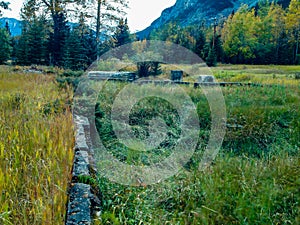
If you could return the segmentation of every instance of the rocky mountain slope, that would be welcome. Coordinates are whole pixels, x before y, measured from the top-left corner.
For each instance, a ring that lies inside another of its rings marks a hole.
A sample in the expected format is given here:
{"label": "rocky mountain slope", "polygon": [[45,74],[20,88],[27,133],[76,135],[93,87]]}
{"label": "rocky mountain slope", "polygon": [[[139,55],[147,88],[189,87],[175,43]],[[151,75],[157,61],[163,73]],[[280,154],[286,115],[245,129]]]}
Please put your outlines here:
{"label": "rocky mountain slope", "polygon": [[12,37],[13,36],[17,36],[21,35],[22,29],[22,22],[16,19],[12,18],[7,18],[3,17],[5,18],[0,18],[0,28],[6,27],[5,26],[7,21]]}
{"label": "rocky mountain slope", "polygon": [[[169,22],[176,21],[179,25],[184,26],[200,23],[204,21],[207,23],[211,23],[216,16],[216,18],[227,17],[233,10],[237,10],[242,4],[246,4],[252,7],[258,4],[259,0],[177,0],[174,6],[171,7],[164,10],[159,18],[154,21],[149,27],[142,31],[137,33],[138,38],[142,38],[147,37],[152,30],[160,27]],[[284,5],[285,7],[289,4],[290,0],[277,0],[279,3]]]}

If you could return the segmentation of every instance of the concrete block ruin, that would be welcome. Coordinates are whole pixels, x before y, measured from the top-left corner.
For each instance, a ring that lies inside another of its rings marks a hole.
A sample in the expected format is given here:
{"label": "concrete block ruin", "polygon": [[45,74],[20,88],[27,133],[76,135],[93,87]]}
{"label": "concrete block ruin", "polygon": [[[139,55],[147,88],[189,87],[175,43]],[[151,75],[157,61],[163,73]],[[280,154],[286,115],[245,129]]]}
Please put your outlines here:
{"label": "concrete block ruin", "polygon": [[92,71],[88,73],[88,78],[92,80],[115,80],[130,81],[134,81],[136,78],[136,74],[133,72],[128,72],[110,71]]}
{"label": "concrete block ruin", "polygon": [[76,132],[75,139],[75,145],[74,149],[75,153],[73,166],[72,173],[72,179],[69,191],[68,206],[67,205],[66,225],[74,225],[83,224],[88,225],[92,224],[93,219],[93,215],[99,211],[100,207],[100,201],[94,193],[95,192],[90,184],[84,183],[86,180],[92,176],[92,171],[95,171],[90,160],[92,152],[91,148],[88,143],[90,132],[90,123],[86,117],[74,115],[75,131]]}
{"label": "concrete block ruin", "polygon": [[177,81],[181,82],[183,79],[183,71],[179,70],[172,70],[171,73],[171,80],[173,81]]}
{"label": "concrete block ruin", "polygon": [[198,83],[215,83],[216,81],[215,77],[211,75],[199,75],[198,79]]}

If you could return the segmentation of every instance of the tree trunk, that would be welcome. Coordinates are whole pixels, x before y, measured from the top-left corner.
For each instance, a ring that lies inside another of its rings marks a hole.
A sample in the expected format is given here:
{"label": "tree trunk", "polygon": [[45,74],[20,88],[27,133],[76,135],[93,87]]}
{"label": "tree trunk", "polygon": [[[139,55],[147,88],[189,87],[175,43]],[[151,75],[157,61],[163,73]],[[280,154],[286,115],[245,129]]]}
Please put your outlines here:
{"label": "tree trunk", "polygon": [[297,64],[298,55],[299,41],[299,29],[298,29],[296,37],[297,41],[296,39],[296,44],[295,55],[294,64]]}
{"label": "tree trunk", "polygon": [[100,57],[99,52],[100,36],[100,24],[101,26],[100,22],[101,10],[102,0],[98,0],[97,9],[97,17],[96,21],[97,19],[96,23],[97,21],[96,28],[96,38],[97,54],[97,59],[98,61]]}

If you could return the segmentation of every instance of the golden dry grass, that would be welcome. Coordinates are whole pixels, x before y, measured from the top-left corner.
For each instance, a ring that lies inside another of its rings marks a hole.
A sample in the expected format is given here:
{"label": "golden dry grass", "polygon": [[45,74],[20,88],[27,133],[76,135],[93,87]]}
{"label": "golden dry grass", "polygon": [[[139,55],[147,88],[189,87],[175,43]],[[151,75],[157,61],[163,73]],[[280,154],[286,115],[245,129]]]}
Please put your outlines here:
{"label": "golden dry grass", "polygon": [[11,68],[1,66],[0,71],[0,188],[0,224],[63,224],[65,217],[65,209],[67,198],[67,186],[69,181],[73,155],[73,140],[72,115],[66,103],[72,97],[71,90],[65,90],[59,89],[53,76],[38,74],[27,74],[22,72],[16,73],[11,71]]}

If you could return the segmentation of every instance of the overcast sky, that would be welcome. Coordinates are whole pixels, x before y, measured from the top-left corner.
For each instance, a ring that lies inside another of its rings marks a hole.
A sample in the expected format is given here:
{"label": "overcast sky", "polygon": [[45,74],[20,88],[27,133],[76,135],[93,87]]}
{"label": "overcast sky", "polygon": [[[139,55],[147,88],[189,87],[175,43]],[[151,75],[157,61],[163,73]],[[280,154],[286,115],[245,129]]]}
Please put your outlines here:
{"label": "overcast sky", "polygon": [[[131,31],[136,31],[141,30],[149,26],[153,21],[159,17],[162,11],[166,8],[171,6],[175,4],[176,0],[129,0],[129,7],[127,16],[128,20],[129,27]],[[11,3],[10,5],[11,11],[5,10],[3,16],[6,17],[10,17],[19,19],[19,13],[21,8],[24,1],[20,0],[6,0]]]}

